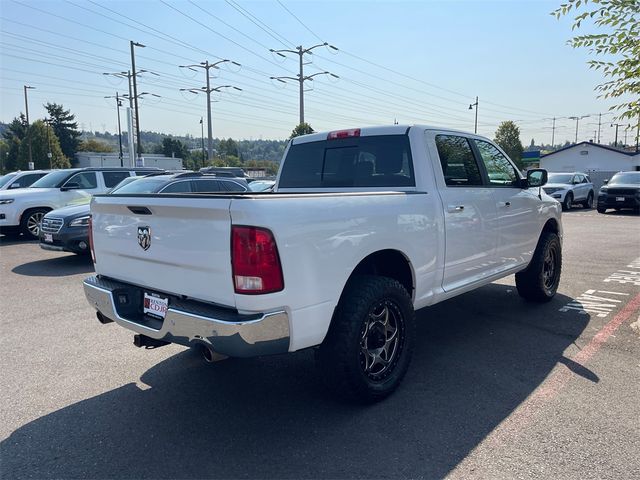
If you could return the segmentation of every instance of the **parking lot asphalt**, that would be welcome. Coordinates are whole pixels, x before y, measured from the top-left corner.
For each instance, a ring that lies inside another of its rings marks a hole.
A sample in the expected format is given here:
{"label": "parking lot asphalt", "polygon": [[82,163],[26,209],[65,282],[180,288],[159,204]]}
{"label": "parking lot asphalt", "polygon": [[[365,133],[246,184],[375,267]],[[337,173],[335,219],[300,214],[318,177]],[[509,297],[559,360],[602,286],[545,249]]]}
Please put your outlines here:
{"label": "parking lot asphalt", "polygon": [[312,352],[206,364],[195,352],[172,345],[149,351],[133,347],[133,334],[113,324],[101,326],[83,296],[81,281],[93,271],[88,258],[40,250],[37,243],[0,238],[0,324],[1,328],[0,467],[2,478],[566,478],[640,478],[640,337],[630,326],[640,318],[640,217],[624,213],[599,214],[578,208],[562,216],[565,230],[563,272],[558,295],[547,305],[530,304],[518,297],[512,277],[418,312],[418,337],[413,362],[401,388],[383,403],[365,407],[341,403],[324,391],[314,370]]}

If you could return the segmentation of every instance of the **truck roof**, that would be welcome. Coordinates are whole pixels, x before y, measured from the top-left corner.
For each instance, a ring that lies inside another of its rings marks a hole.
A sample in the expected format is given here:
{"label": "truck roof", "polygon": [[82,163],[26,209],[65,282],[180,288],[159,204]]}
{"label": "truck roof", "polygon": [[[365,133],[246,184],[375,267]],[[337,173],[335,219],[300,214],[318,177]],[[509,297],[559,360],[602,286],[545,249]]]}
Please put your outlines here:
{"label": "truck roof", "polygon": [[[399,124],[395,125],[362,127],[358,128],[360,132],[359,136],[390,135],[402,135],[407,134],[409,129],[413,127],[418,127],[427,130],[444,130],[454,132],[463,133],[466,135],[474,135],[474,134],[460,130],[430,125],[416,124]],[[328,135],[332,132],[338,132],[355,130],[354,127],[349,129],[341,129],[329,131],[318,132],[311,134],[299,136],[292,139],[292,144],[298,144],[326,140]]]}

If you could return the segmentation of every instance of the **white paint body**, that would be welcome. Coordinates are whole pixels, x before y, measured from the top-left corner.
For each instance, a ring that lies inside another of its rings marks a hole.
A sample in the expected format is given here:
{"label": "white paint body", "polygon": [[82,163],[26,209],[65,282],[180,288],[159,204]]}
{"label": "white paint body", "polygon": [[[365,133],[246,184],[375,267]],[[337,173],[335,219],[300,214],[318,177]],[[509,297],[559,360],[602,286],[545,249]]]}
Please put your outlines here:
{"label": "white paint body", "polygon": [[[397,250],[409,261],[413,276],[413,304],[416,309],[433,304],[526,268],[545,223],[554,218],[561,229],[559,204],[538,189],[506,188],[448,188],[445,184],[434,140],[435,134],[453,132],[418,126],[394,126],[362,129],[361,135],[409,135],[416,181],[416,187],[400,187],[390,192],[388,188],[314,189],[292,192],[281,189],[269,194],[178,196],[157,195],[130,197],[114,195],[94,197],[92,205],[96,273],[150,289],[234,308],[241,313],[261,313],[285,309],[290,322],[290,352],[320,344],[326,335],[335,308],[349,277],[361,261],[371,254],[384,250]],[[267,228],[273,233],[279,251],[285,286],[281,292],[263,295],[234,294],[230,255],[231,225],[247,225]],[[137,241],[137,226],[151,226],[152,247],[143,252]],[[152,215],[135,215],[128,206],[146,206]],[[326,138],[326,134],[314,134],[293,140],[303,142]],[[450,205],[465,205],[463,214],[450,209]],[[485,138],[454,132],[472,138]]]}
{"label": "white paint body", "polygon": [[609,172],[626,171],[631,171],[640,166],[640,154],[634,154],[600,146],[597,144],[587,142],[583,142],[572,146],[552,153],[544,156],[540,160],[540,167],[552,172],[566,172],[568,173],[577,171],[589,173],[601,171]]}

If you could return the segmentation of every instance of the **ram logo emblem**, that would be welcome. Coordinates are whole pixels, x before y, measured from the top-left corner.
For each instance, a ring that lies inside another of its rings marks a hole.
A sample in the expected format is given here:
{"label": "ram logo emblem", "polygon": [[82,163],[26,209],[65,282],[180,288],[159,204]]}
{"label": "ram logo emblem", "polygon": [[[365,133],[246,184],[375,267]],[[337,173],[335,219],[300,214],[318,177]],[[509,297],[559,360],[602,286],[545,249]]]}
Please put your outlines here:
{"label": "ram logo emblem", "polygon": [[141,248],[146,251],[150,248],[151,242],[151,230],[149,226],[142,226],[138,228],[138,242]]}

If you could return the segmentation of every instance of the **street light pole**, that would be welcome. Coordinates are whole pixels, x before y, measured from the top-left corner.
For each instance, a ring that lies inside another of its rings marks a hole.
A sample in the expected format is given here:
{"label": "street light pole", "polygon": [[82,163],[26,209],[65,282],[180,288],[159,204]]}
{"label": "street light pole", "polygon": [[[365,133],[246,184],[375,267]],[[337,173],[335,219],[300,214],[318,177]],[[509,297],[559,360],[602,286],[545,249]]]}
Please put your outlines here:
{"label": "street light pole", "polygon": [[568,119],[572,120],[576,120],[575,140],[573,144],[577,144],[578,132],[578,126],[579,122],[581,119],[589,117],[591,115],[585,115],[581,116],[576,116],[568,117]]}
{"label": "street light pole", "polygon": [[[211,93],[214,91],[219,91],[219,89],[224,87],[210,88],[210,69],[212,68],[219,69],[218,65],[229,62],[239,67],[242,66],[238,63],[228,59],[224,59],[210,64],[208,60],[199,64],[185,65],[180,65],[179,68],[187,68],[195,71],[195,68],[201,68],[205,70],[206,74],[206,87],[196,88],[191,88],[179,89],[182,91],[190,91],[195,93],[202,92],[206,93],[208,126],[208,139],[207,146],[209,160],[213,157],[212,119],[211,106]],[[237,90],[241,90],[240,88],[232,87]],[[232,86],[224,86],[228,88]]]}
{"label": "street light pole", "polygon": [[326,46],[337,51],[338,48],[325,42],[304,49],[303,46],[299,46],[294,50],[284,49],[278,50],[270,49],[270,52],[274,53],[282,57],[286,58],[285,53],[291,53],[299,56],[299,73],[297,77],[281,76],[269,78],[286,84],[286,80],[299,81],[299,124],[304,124],[304,81],[311,80],[316,76],[321,75],[329,75],[335,78],[339,78],[338,76],[328,71],[320,72],[310,75],[304,76],[304,62],[303,60],[304,54],[311,53],[312,50],[316,48]]}
{"label": "street light pole", "polygon": [[614,146],[617,147],[618,145],[618,130],[619,126],[625,126],[622,124],[614,123],[616,124],[611,124],[611,128],[615,126],[615,137]]}
{"label": "street light pole", "polygon": [[49,162],[49,168],[53,170],[52,161],[52,153],[51,149],[50,132],[50,123],[51,119],[46,118],[45,117],[44,122],[46,126],[47,136],[48,151],[47,155]]}
{"label": "street light pole", "polygon": [[[29,117],[28,104],[27,89],[35,89],[35,87],[24,85],[25,109],[26,120],[27,126],[27,132],[30,126]],[[31,135],[28,135],[28,144],[29,164],[30,169],[33,165],[32,152],[32,144]]]}
{"label": "street light pole", "polygon": [[478,96],[476,96],[476,100],[475,103],[469,105],[469,110],[473,109],[475,106],[475,116],[474,133],[477,134],[478,113]]}

